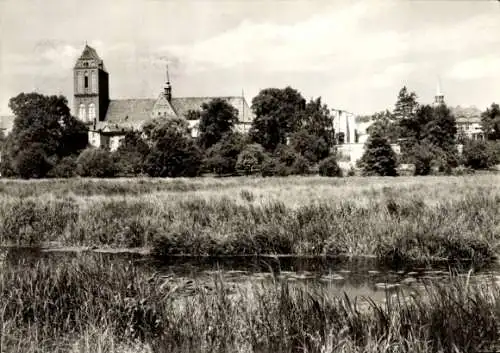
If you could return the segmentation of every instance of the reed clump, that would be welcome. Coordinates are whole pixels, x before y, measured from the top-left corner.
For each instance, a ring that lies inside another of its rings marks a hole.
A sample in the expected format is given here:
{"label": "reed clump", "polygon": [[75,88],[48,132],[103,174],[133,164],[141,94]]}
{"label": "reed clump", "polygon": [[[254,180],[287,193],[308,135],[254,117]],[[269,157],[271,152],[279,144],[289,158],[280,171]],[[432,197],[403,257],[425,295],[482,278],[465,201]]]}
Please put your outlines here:
{"label": "reed clump", "polygon": [[[472,261],[479,265],[486,263],[495,256],[500,235],[500,181],[496,184],[480,175],[461,178],[400,178],[392,185],[379,178],[354,178],[349,182],[314,177],[275,179],[244,178],[179,180],[139,180],[126,182],[122,180],[87,180],[83,179],[23,182],[4,181],[13,196],[14,185],[35,189],[31,197],[0,196],[0,244],[30,245],[54,242],[64,246],[133,247],[152,247],[155,255],[160,258],[176,255],[223,255],[280,254],[330,256],[345,255],[377,255],[381,261],[402,263],[410,261],[424,263],[440,260]],[[92,195],[58,194],[72,183],[90,188]],[[131,193],[103,195],[101,191],[118,186]],[[48,190],[52,181],[54,193],[42,194],[35,190]],[[187,191],[171,190],[178,187]]]}
{"label": "reed clump", "polygon": [[3,272],[0,313],[2,317],[2,349],[9,352],[92,352],[305,352],[467,352],[495,350],[499,348],[500,290],[496,285],[472,285],[461,278],[453,277],[445,284],[429,284],[421,293],[412,295],[402,292],[387,297],[387,303],[376,303],[368,299],[333,296],[326,287],[296,286],[280,281],[248,287],[233,287],[217,276],[207,283],[188,283],[171,279],[161,279],[147,270],[127,264],[111,262],[98,257],[94,259],[76,257],[72,262],[64,264],[57,261],[41,260],[32,265],[7,265]]}

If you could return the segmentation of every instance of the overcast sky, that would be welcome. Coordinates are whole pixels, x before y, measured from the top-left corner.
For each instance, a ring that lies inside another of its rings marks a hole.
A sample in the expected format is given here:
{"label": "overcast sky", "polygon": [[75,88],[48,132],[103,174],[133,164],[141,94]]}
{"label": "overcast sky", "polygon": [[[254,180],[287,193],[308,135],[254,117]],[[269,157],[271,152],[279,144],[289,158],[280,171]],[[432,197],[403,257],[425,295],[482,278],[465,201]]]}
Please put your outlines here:
{"label": "overcast sky", "polygon": [[176,0],[0,0],[0,114],[9,114],[8,99],[21,92],[35,91],[46,94],[64,94],[71,101],[72,91],[72,68],[86,42],[97,49],[110,75],[110,98],[157,97],[165,80],[165,62],[170,62],[170,73],[174,96],[201,96],[240,95],[243,89],[249,103],[261,88],[293,86],[307,98],[321,96],[330,107],[363,114],[393,107],[399,89],[404,85],[417,92],[421,102],[432,102],[439,76],[446,101],[452,105],[475,105],[483,109],[494,101],[500,102],[500,1],[421,0],[304,1],[298,0],[260,1]]}

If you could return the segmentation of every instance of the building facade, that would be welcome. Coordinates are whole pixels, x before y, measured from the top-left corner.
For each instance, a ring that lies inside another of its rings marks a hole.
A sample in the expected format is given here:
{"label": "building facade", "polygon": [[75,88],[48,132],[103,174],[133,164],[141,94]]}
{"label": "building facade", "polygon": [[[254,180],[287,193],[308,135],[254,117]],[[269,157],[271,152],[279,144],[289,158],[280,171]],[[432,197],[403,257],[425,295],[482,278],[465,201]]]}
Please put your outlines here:
{"label": "building facade", "polygon": [[[235,127],[237,131],[248,132],[254,117],[252,111],[243,96],[215,97],[174,97],[172,93],[172,86],[167,75],[167,81],[157,98],[143,99],[110,99],[109,90],[109,75],[104,66],[103,60],[99,57],[94,48],[86,45],[73,70],[74,78],[74,97],[73,114],[88,126],[89,132],[89,143],[93,146],[116,150],[127,132],[133,130],[140,131],[145,123],[156,118],[166,118],[181,117],[187,119],[192,115],[188,114],[193,111],[200,111],[202,104],[210,102],[214,98],[222,99],[238,110],[238,121]],[[198,120],[187,120],[194,137],[198,135],[199,118]]]}

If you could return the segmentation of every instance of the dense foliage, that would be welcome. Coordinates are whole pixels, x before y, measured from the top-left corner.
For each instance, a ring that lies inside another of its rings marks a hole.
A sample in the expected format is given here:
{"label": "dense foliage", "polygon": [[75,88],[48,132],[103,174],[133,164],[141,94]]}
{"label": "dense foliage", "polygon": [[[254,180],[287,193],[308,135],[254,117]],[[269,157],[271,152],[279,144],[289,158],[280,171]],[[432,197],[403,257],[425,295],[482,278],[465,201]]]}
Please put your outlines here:
{"label": "dense foliage", "polygon": [[221,140],[224,135],[232,132],[234,126],[238,119],[238,110],[222,99],[216,98],[207,103],[202,104],[201,108],[199,126],[199,133],[198,142],[203,149],[208,149]]}
{"label": "dense foliage", "polygon": [[388,176],[397,176],[397,157],[391,146],[385,137],[379,134],[376,130],[369,138],[365,146],[365,151],[359,162],[364,175],[371,176],[371,175]]}
{"label": "dense foliage", "polygon": [[2,175],[11,176],[17,176],[25,178],[44,178],[54,166],[64,157],[77,154],[86,147],[88,143],[87,130],[85,125],[70,115],[70,110],[66,98],[59,96],[45,96],[37,93],[21,94],[10,99],[9,106],[15,115],[13,129],[4,142],[2,152]]}

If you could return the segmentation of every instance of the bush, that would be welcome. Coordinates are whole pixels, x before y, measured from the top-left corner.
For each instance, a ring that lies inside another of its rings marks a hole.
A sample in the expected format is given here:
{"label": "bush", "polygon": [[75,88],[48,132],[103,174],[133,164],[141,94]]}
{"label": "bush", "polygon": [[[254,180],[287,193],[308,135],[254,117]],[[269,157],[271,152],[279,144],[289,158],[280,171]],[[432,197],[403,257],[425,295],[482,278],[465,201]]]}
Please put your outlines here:
{"label": "bush", "polygon": [[61,159],[52,169],[48,174],[48,176],[56,178],[70,178],[75,176],[77,167],[76,156],[68,156]]}
{"label": "bush", "polygon": [[310,167],[308,159],[301,155],[298,155],[295,160],[293,164],[290,168],[289,173],[293,175],[306,175],[310,173]]}
{"label": "bush", "polygon": [[412,159],[415,166],[414,175],[429,175],[431,171],[432,167],[432,163],[434,156],[430,149],[426,146],[418,144],[414,147],[411,152]]}
{"label": "bush", "polygon": [[88,148],[81,153],[76,162],[77,164],[77,175],[84,177],[98,177],[100,178],[113,177],[116,175],[117,171],[116,165],[112,155],[108,150],[100,149]]}
{"label": "bush", "polygon": [[263,162],[261,170],[261,174],[263,177],[274,176],[286,176],[290,175],[290,167],[288,167],[285,163],[279,162],[281,161],[277,158],[273,157],[268,159]]}
{"label": "bush", "polygon": [[228,174],[234,174],[236,170],[237,159],[242,149],[242,139],[239,134],[229,133],[222,137],[222,139],[210,147],[206,152],[206,156],[204,163],[206,169],[219,175]]}
{"label": "bush", "polygon": [[248,175],[252,173],[261,169],[263,163],[266,158],[266,155],[263,148],[260,144],[251,144],[244,147],[244,148],[238,156],[236,165],[236,169],[241,172]]}
{"label": "bush", "polygon": [[466,142],[463,147],[463,154],[462,154],[464,165],[473,169],[487,169],[492,166],[496,164],[496,160],[495,156],[494,151],[491,147],[493,144],[486,141],[476,141],[472,140]]}
{"label": "bush", "polygon": [[33,178],[44,178],[51,167],[43,150],[35,147],[27,149],[23,150],[16,156],[15,161],[15,168],[16,174],[22,178],[26,179]]}
{"label": "bush", "polygon": [[338,165],[336,160],[334,156],[326,158],[319,163],[319,173],[321,176],[334,177],[342,177],[342,171],[340,167]]}

